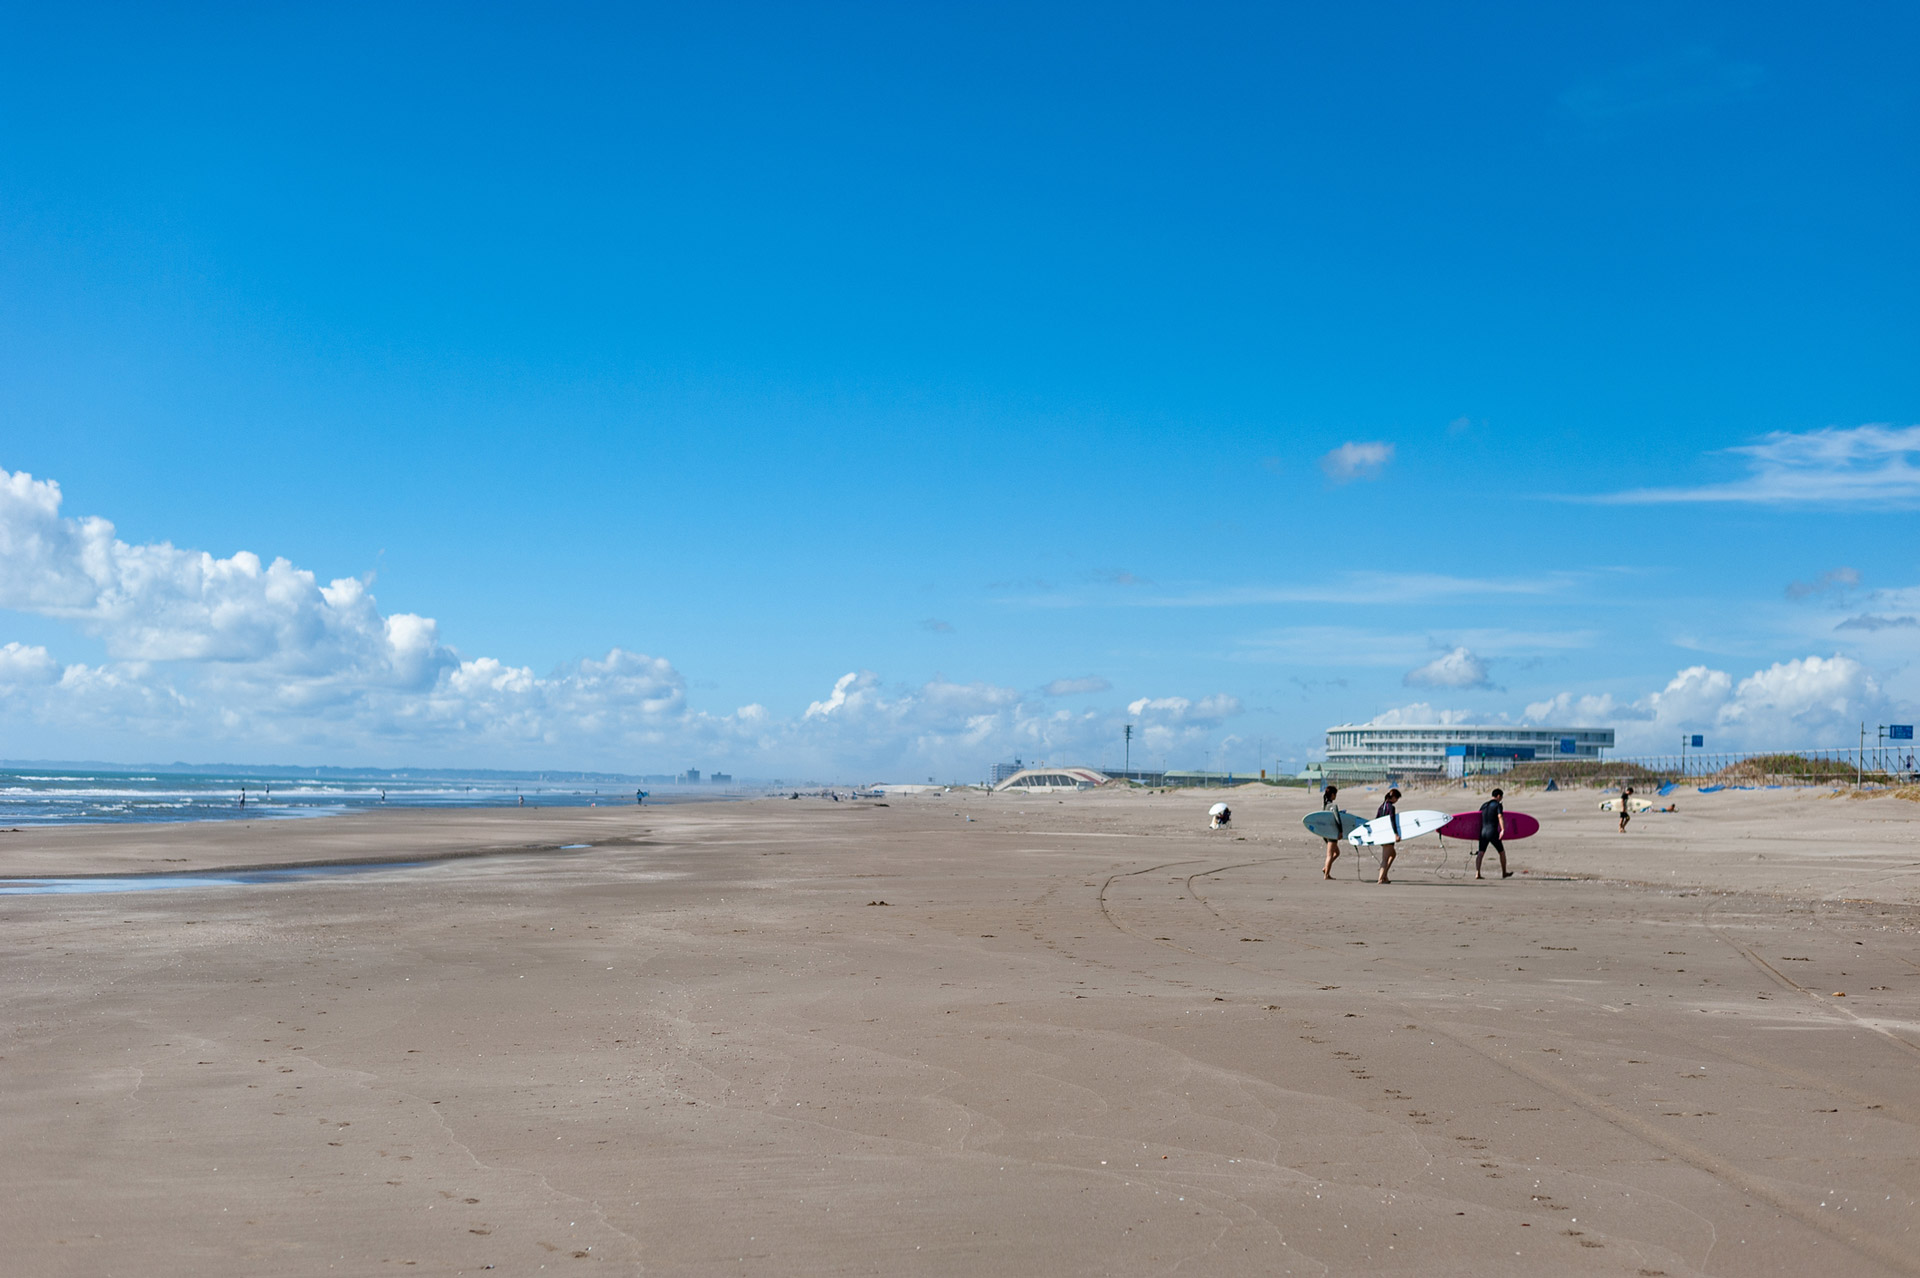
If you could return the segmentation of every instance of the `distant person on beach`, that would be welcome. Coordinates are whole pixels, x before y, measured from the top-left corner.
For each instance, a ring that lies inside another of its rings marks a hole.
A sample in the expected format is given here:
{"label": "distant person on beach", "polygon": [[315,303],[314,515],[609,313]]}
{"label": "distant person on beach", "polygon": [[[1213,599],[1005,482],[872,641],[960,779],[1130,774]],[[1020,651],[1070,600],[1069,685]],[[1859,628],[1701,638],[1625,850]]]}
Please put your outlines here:
{"label": "distant person on beach", "polygon": [[1400,833],[1396,804],[1402,796],[1398,788],[1390,788],[1383,797],[1383,801],[1376,814],[1376,819],[1388,818],[1396,841],[1380,844],[1380,864],[1378,884],[1390,884],[1389,871],[1397,852],[1397,837]]}
{"label": "distant person on beach", "polygon": [[1631,817],[1631,801],[1634,789],[1629,785],[1623,785],[1620,800],[1620,807],[1618,828],[1619,832],[1625,832]]}
{"label": "distant person on beach", "polygon": [[[1323,877],[1331,880],[1331,870],[1340,853],[1340,842],[1338,838],[1326,839],[1326,855],[1323,867]],[[1324,787],[1322,797],[1322,811],[1333,810],[1337,813],[1336,803],[1338,791],[1337,785],[1329,784]]]}
{"label": "distant person on beach", "polygon": [[1503,798],[1503,790],[1497,788],[1492,791],[1490,800],[1480,806],[1480,821],[1477,853],[1475,857],[1476,879],[1482,878],[1481,868],[1487,849],[1490,843],[1498,853],[1502,878],[1511,877],[1512,873],[1508,867],[1503,841],[1505,832]]}
{"label": "distant person on beach", "polygon": [[644,800],[647,793],[643,790],[636,790],[636,806],[644,806]]}

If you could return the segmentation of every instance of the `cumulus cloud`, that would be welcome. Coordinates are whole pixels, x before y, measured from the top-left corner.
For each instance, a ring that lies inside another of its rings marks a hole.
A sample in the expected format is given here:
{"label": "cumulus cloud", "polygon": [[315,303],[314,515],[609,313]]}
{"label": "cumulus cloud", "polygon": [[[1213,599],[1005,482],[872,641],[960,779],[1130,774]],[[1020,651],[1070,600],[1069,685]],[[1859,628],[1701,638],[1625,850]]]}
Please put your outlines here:
{"label": "cumulus cloud", "polygon": [[1112,685],[1106,679],[1096,676],[1087,676],[1079,678],[1067,678],[1057,679],[1047,684],[1043,690],[1048,697],[1060,697],[1104,692],[1110,690]]}
{"label": "cumulus cloud", "polygon": [[1883,423],[1849,428],[1831,428],[1803,433],[1775,432],[1725,452],[1743,458],[1750,472],[1745,478],[1722,484],[1691,487],[1638,489],[1590,499],[1606,504],[1747,503],[1770,505],[1826,505],[1846,503],[1907,507],[1920,499],[1920,425],[1896,428]]}
{"label": "cumulus cloud", "polygon": [[0,647],[0,684],[45,684],[54,681],[60,675],[60,667],[45,647],[23,645],[16,642],[9,642]]}
{"label": "cumulus cloud", "polygon": [[1337,483],[1376,478],[1393,459],[1396,447],[1391,443],[1378,441],[1364,442],[1349,441],[1330,451],[1321,458],[1320,465],[1324,472]]}
{"label": "cumulus cloud", "polygon": [[1680,734],[1710,732],[1713,746],[1734,751],[1844,746],[1862,719],[1871,719],[1890,708],[1885,694],[1870,672],[1860,663],[1844,655],[1810,656],[1771,665],[1737,681],[1729,674],[1700,664],[1678,672],[1662,689],[1625,703],[1610,696],[1564,694],[1526,706],[1524,721],[1565,726],[1614,726],[1622,753],[1645,753],[1670,751]]}
{"label": "cumulus cloud", "polygon": [[314,575],[278,558],[267,564],[245,550],[224,559],[162,543],[133,546],[116,538],[113,523],[98,517],[75,519],[60,515],[62,496],[57,483],[0,470],[0,606],[70,621],[105,642],[109,655],[121,660],[249,663],[273,668],[290,679],[324,677],[350,671],[360,681],[417,689],[429,687],[456,659],[439,645],[433,621],[411,614],[380,615],[364,581],[344,577],[321,586]]}
{"label": "cumulus cloud", "polygon": [[[1226,720],[1242,713],[1241,703],[1232,695],[1217,694],[1195,700],[1179,696],[1141,697],[1127,703],[1127,716],[1136,726],[1134,755],[1136,759],[1177,757],[1179,752],[1197,753],[1215,740],[1215,735]],[[1103,730],[1110,734],[1115,730],[1103,724]]]}
{"label": "cumulus cloud", "polygon": [[[345,577],[323,582],[308,570],[241,550],[224,558],[163,543],[129,544],[106,519],[65,516],[56,483],[0,470],[0,607],[64,620],[100,640],[108,660],[63,664],[46,646],[0,643],[0,704],[11,741],[51,754],[62,741],[93,757],[160,748],[188,757],[251,757],[652,770],[703,757],[772,775],[842,777],[939,774],[975,777],[987,762],[1015,754],[1099,764],[1117,758],[1124,717],[1117,706],[1065,709],[1050,698],[1111,691],[1105,679],[1059,679],[1037,694],[937,677],[915,686],[889,686],[872,670],[849,671],[795,717],[778,716],[756,702],[719,714],[690,706],[687,681],[669,660],[619,647],[542,672],[492,656],[464,654],[444,640],[433,618],[381,611],[367,581]],[[1139,748],[1198,755],[1215,744],[1221,723],[1241,709],[1233,697],[1141,697],[1131,708]]]}
{"label": "cumulus cloud", "polygon": [[1406,685],[1458,689],[1490,688],[1491,684],[1485,662],[1464,646],[1459,646],[1406,674],[1403,681]]}
{"label": "cumulus cloud", "polygon": [[352,749],[399,742],[488,759],[562,744],[578,752],[617,752],[663,738],[669,731],[724,736],[742,722],[733,716],[690,716],[684,702],[684,681],[667,661],[618,649],[541,674],[487,657],[466,658],[442,642],[433,619],[409,613],[382,614],[366,581],[343,577],[323,583],[310,571],[241,550],[225,558],[164,543],[129,544],[106,518],[65,516],[58,483],[0,470],[0,607],[64,620],[102,641],[110,661],[60,665],[46,648],[11,643],[0,649],[0,684],[38,689],[32,704],[12,703],[10,713],[91,737],[104,750],[114,741],[233,742]]}

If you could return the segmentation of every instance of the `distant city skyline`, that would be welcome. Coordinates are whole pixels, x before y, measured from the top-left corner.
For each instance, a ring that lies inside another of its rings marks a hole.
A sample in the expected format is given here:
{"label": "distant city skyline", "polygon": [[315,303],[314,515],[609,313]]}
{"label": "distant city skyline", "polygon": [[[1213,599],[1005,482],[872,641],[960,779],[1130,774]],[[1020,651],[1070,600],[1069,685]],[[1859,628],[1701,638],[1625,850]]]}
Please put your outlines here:
{"label": "distant city skyline", "polygon": [[19,13],[0,68],[0,727],[7,756],[683,773],[693,758],[743,777],[973,778],[1014,757],[1114,766],[1133,723],[1132,766],[1255,771],[1320,758],[1331,724],[1471,721],[1614,727],[1620,754],[1666,751],[1693,732],[1725,750],[1850,744],[1866,725],[1920,718],[1920,366],[1915,318],[1913,13],[1840,5],[1819,22],[1730,5],[1571,11],[1500,5],[1275,12],[1253,7],[818,8],[160,13],[79,5]]}

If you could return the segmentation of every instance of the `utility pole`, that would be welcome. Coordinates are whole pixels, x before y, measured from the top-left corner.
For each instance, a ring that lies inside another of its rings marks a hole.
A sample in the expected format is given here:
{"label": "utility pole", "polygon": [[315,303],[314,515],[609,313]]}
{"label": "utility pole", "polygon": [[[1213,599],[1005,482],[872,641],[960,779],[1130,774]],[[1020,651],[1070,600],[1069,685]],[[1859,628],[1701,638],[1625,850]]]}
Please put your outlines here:
{"label": "utility pole", "polygon": [[1866,728],[1863,721],[1860,726],[1860,743],[1856,758],[1856,789],[1863,784],[1864,729]]}
{"label": "utility pole", "polygon": [[1124,750],[1123,774],[1131,781],[1130,756],[1130,747],[1133,725],[1127,723],[1123,728]]}

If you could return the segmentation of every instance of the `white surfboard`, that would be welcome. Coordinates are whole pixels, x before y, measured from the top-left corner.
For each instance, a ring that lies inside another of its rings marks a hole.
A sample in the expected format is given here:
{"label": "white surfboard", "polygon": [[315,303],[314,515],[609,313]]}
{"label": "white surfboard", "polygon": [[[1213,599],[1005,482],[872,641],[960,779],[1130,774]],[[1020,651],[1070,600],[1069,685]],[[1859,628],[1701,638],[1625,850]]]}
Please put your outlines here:
{"label": "white surfboard", "polygon": [[1310,813],[1302,821],[1308,831],[1320,839],[1334,840],[1346,837],[1365,824],[1365,819],[1354,813],[1343,810],[1334,809]]}
{"label": "white surfboard", "polygon": [[[1630,813],[1637,814],[1652,810],[1655,805],[1649,800],[1638,798],[1634,798],[1629,801],[1630,805]],[[1600,810],[1618,813],[1621,801],[1618,797],[1603,801],[1599,804]]]}
{"label": "white surfboard", "polygon": [[1348,841],[1357,847],[1402,842],[1436,832],[1452,820],[1451,814],[1430,810],[1418,810],[1398,813],[1398,833],[1391,818],[1383,817],[1367,822],[1348,836]]}

